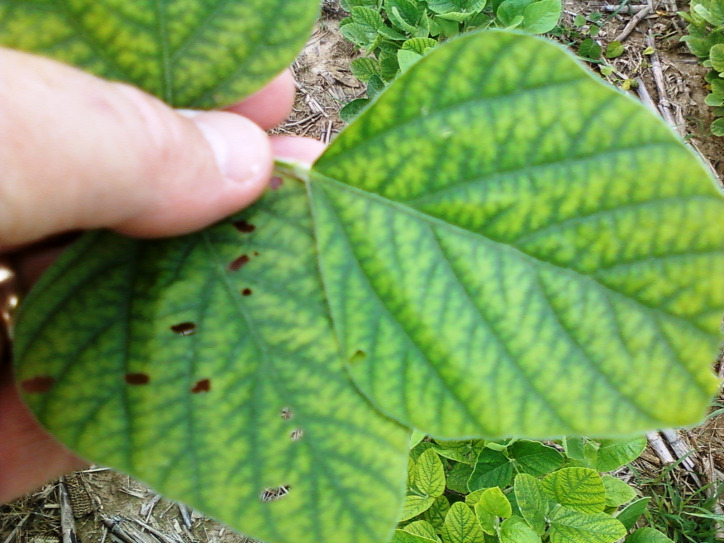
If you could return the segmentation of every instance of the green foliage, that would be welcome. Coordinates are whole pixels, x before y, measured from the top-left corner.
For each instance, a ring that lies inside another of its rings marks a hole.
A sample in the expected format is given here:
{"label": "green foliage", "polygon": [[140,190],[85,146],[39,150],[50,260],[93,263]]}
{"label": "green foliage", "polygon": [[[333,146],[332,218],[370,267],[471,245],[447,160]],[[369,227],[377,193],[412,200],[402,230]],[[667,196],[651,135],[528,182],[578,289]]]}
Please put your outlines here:
{"label": "green foliage", "polygon": [[[698,57],[700,62],[711,69],[706,78],[711,93],[705,99],[706,104],[714,108],[714,114],[719,117],[722,115],[721,108],[724,104],[724,0],[691,0],[689,13],[679,13],[688,22],[687,35],[682,38],[687,44],[691,52]],[[711,124],[711,133],[716,136],[724,136],[724,119],[718,118]]]}
{"label": "green foliage", "polygon": [[[567,459],[555,448],[527,441],[481,442],[470,437],[608,435],[696,422],[717,384],[708,367],[720,343],[720,312],[724,302],[721,201],[706,170],[661,121],[643,107],[597,80],[560,47],[520,33],[492,31],[465,35],[426,52],[427,36],[403,36],[407,52],[425,55],[396,80],[332,145],[313,167],[279,164],[284,183],[245,211],[202,232],[169,240],[131,240],[104,231],[87,234],[54,265],[22,306],[16,330],[15,372],[25,399],[43,425],[81,456],[140,477],[160,490],[269,543],[420,541],[435,533],[443,541],[589,540],[604,543],[626,531],[607,511],[626,494],[600,478],[601,467],[628,459],[638,448],[621,441],[566,440]],[[375,0],[347,1],[361,28],[347,31],[361,37],[379,25]],[[423,19],[412,0],[393,0],[401,35]],[[464,24],[454,19],[477,2],[439,1],[429,19]],[[21,35],[9,22],[27,23],[26,12],[9,2],[2,21],[5,35]],[[399,68],[397,53],[368,78],[372,88]],[[433,441],[409,440],[412,426],[442,439]],[[214,89],[225,76],[201,60]],[[237,0],[224,6],[260,8],[259,2]],[[163,74],[177,73],[171,57],[162,59]],[[392,534],[404,505],[404,525]]]}
{"label": "green foliage", "polygon": [[379,87],[387,84],[400,74],[405,72],[440,42],[471,30],[492,27],[513,29],[517,28],[533,34],[541,34],[551,31],[557,24],[563,8],[560,0],[442,0],[342,0],[341,4],[351,15],[340,22],[340,30],[343,36],[368,55],[352,62],[351,69],[353,74],[368,86],[367,92],[368,98],[355,100],[344,107],[340,114],[345,121],[352,121],[379,91]]}
{"label": "green foliage", "polygon": [[[677,161],[693,158],[645,108],[595,79],[558,47],[529,36],[489,31],[452,40],[437,48],[377,98],[331,146],[312,168],[310,189],[320,252],[320,266],[342,355],[356,384],[379,409],[398,421],[440,437],[521,435],[624,434],[636,428],[686,424],[684,420],[701,416],[716,385],[708,367],[693,368],[691,360],[711,359],[721,340],[718,301],[724,296],[721,256],[721,201],[702,168],[700,182],[678,173]],[[646,388],[632,384],[650,381],[658,360],[681,376]],[[690,267],[677,256],[696,247],[702,264]],[[494,476],[505,477],[505,463],[490,456]],[[659,226],[632,232],[627,225],[643,220]],[[679,211],[669,212],[671,198],[690,201]],[[539,379],[541,359],[554,379]],[[642,358],[637,354],[644,345],[656,355]],[[616,340],[603,340],[604,330],[615,331]],[[471,356],[486,360],[485,364],[470,364]],[[702,352],[692,358],[678,349]],[[658,263],[646,262],[652,249]],[[661,415],[673,418],[667,422],[654,421]],[[697,277],[691,284],[683,269]],[[607,412],[600,420],[590,413]],[[630,121],[624,131],[621,115]],[[685,222],[675,228],[673,217]]]}
{"label": "green foliage", "polygon": [[[405,517],[398,529],[422,537],[426,541],[445,543],[495,542],[504,543],[612,543],[631,533],[628,540],[637,541],[666,542],[666,536],[655,529],[633,530],[635,522],[644,512],[647,500],[634,501],[637,496],[636,491],[620,479],[588,468],[577,467],[577,460],[564,455],[560,444],[548,444],[524,440],[496,441],[473,440],[479,453],[475,467],[476,473],[481,463],[488,467],[490,452],[512,458],[515,450],[536,450],[542,457],[547,450],[561,460],[546,475],[537,470],[532,475],[525,464],[511,463],[511,475],[501,485],[492,480],[486,488],[473,490],[478,485],[473,475],[468,482],[469,492],[450,487],[450,476],[461,466],[468,466],[464,461],[455,460],[458,445],[453,443],[449,452],[447,443],[428,439],[410,450],[411,463],[421,449],[427,464],[435,454],[443,468],[443,493],[437,499],[450,498],[452,505],[437,514],[439,521],[432,523],[426,520],[428,511],[417,516]],[[619,442],[622,448],[637,449],[640,439],[633,439],[627,448],[623,440]],[[418,493],[413,481],[409,486],[408,494]],[[602,450],[603,442],[585,440]],[[620,517],[626,514],[631,522],[625,525]]]}
{"label": "green foliage", "polygon": [[51,2],[0,0],[0,44],[49,56],[84,68],[106,78],[130,82],[156,95],[168,103],[180,107],[208,108],[228,105],[259,89],[291,62],[307,38],[318,13],[319,0],[166,0],[162,2],[147,0],[67,0]]}
{"label": "green foliage", "polygon": [[652,478],[636,474],[636,483],[651,505],[638,513],[644,515],[648,525],[668,536],[665,540],[658,535],[651,535],[647,530],[637,538],[631,537],[633,543],[640,542],[707,543],[720,540],[719,531],[724,523],[724,515],[715,512],[715,507],[721,503],[724,496],[724,484],[719,482],[693,486],[686,482],[677,463],[666,467],[663,471]]}

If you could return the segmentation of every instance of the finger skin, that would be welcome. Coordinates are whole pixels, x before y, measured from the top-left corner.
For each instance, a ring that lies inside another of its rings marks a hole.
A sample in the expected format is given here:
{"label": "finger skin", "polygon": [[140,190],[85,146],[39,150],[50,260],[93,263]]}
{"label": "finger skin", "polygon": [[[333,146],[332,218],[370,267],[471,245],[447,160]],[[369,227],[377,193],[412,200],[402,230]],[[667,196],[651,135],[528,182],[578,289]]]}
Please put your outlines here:
{"label": "finger skin", "polygon": [[289,70],[285,70],[273,80],[262,90],[248,97],[243,101],[228,108],[226,110],[243,116],[251,120],[265,130],[270,130],[284,122],[288,117],[294,104],[296,88],[294,78]]}
{"label": "finger skin", "polygon": [[155,236],[179,234],[197,229],[248,205],[264,191],[273,166],[269,140],[263,130],[249,120],[231,113],[211,112],[190,120],[154,98],[126,84],[110,83],[76,69],[48,59],[0,48],[0,73],[13,75],[0,80],[0,248],[30,242],[51,234],[74,229],[112,227],[132,235]]}
{"label": "finger skin", "polygon": [[274,156],[283,159],[300,162],[306,164],[313,164],[325,150],[326,146],[320,141],[309,138],[290,136],[273,136],[271,142]]}

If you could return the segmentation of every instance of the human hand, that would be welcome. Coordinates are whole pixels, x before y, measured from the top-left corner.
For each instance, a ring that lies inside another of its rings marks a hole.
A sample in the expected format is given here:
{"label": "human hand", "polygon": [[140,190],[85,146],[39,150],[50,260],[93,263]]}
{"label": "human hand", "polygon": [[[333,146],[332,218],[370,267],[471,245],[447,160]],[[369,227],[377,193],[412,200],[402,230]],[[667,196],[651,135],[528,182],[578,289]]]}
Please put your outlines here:
{"label": "human hand", "polygon": [[[0,252],[11,256],[19,283],[31,285],[61,249],[37,242],[55,234],[91,228],[111,228],[125,234],[142,237],[168,236],[196,230],[252,203],[266,189],[275,156],[311,163],[323,149],[322,143],[304,138],[268,137],[264,131],[282,122],[291,110],[295,91],[291,74],[284,73],[258,93],[225,112],[177,113],[157,100],[127,85],[103,81],[76,69],[43,58],[0,48],[0,73],[8,75],[0,80]],[[0,359],[0,503],[8,501],[84,464],[41,429],[21,402],[13,383],[9,361]]]}

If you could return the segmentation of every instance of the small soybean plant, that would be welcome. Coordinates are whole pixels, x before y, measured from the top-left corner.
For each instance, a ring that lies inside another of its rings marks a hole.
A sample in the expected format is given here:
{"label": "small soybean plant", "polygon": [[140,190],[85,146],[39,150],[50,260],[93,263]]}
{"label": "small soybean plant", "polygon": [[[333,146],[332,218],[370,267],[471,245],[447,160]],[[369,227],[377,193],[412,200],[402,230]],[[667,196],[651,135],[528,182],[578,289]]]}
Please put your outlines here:
{"label": "small soybean plant", "polygon": [[614,470],[637,457],[646,446],[646,438],[595,441],[573,436],[553,445],[520,439],[490,441],[480,440],[447,441],[428,439],[415,443],[419,436],[412,442],[408,467],[408,488],[400,523],[392,538],[392,543],[453,543],[462,542],[539,543],[544,542],[559,543],[578,542],[611,543],[625,537],[627,543],[643,542],[664,543],[672,541],[659,531],[649,528],[638,529],[626,537],[646,508],[650,499],[637,497],[636,491],[623,481],[605,472]]}
{"label": "small soybean plant", "polygon": [[724,18],[724,2],[720,0],[692,0],[689,13],[682,12],[678,14],[688,22],[687,30],[688,34],[681,39],[687,43],[691,52],[698,58],[702,65],[711,69],[705,78],[710,87],[711,92],[706,98],[706,104],[714,108],[713,113],[718,118],[713,121],[710,127],[712,134],[718,136],[724,136],[724,91]]}
{"label": "small soybean plant", "polygon": [[540,34],[551,31],[557,25],[562,9],[561,0],[453,0],[341,0],[341,6],[351,14],[340,22],[340,33],[357,47],[365,51],[368,55],[351,61],[350,68],[353,74],[366,85],[367,97],[354,100],[341,109],[340,116],[348,122],[371,101],[385,86],[410,67],[440,42],[463,33],[477,29],[494,28],[519,28],[529,33]]}
{"label": "small soybean plant", "polygon": [[[436,47],[379,94],[312,166],[278,162],[279,183],[255,205],[198,233],[165,240],[135,240],[105,231],[89,232],[56,262],[21,306],[15,332],[15,371],[19,389],[38,420],[67,446],[89,460],[117,468],[255,538],[271,543],[388,542],[404,510],[411,429],[441,440],[560,437],[566,435],[622,436],[653,428],[693,424],[701,418],[718,383],[709,369],[719,347],[724,288],[722,200],[706,169],[660,120],[637,102],[595,78],[564,49],[543,39],[511,31],[470,32]],[[259,88],[292,60],[314,23],[319,6],[315,0],[214,0],[25,2],[0,0],[0,42],[78,64],[100,75],[132,82],[178,107],[222,107]],[[541,518],[523,515],[505,528],[541,535]],[[554,517],[576,516],[576,509],[560,502]],[[475,469],[491,455],[488,445],[477,452]]]}

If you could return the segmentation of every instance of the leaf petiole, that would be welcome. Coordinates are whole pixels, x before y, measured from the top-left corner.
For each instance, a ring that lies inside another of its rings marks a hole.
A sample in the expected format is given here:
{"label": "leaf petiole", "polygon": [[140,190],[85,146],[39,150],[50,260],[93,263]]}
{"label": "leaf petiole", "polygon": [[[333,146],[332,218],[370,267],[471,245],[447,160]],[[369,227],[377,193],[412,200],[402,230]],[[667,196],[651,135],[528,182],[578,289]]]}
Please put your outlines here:
{"label": "leaf petiole", "polygon": [[312,165],[296,161],[276,157],[274,163],[273,176],[293,179],[307,183],[309,180],[309,175]]}

